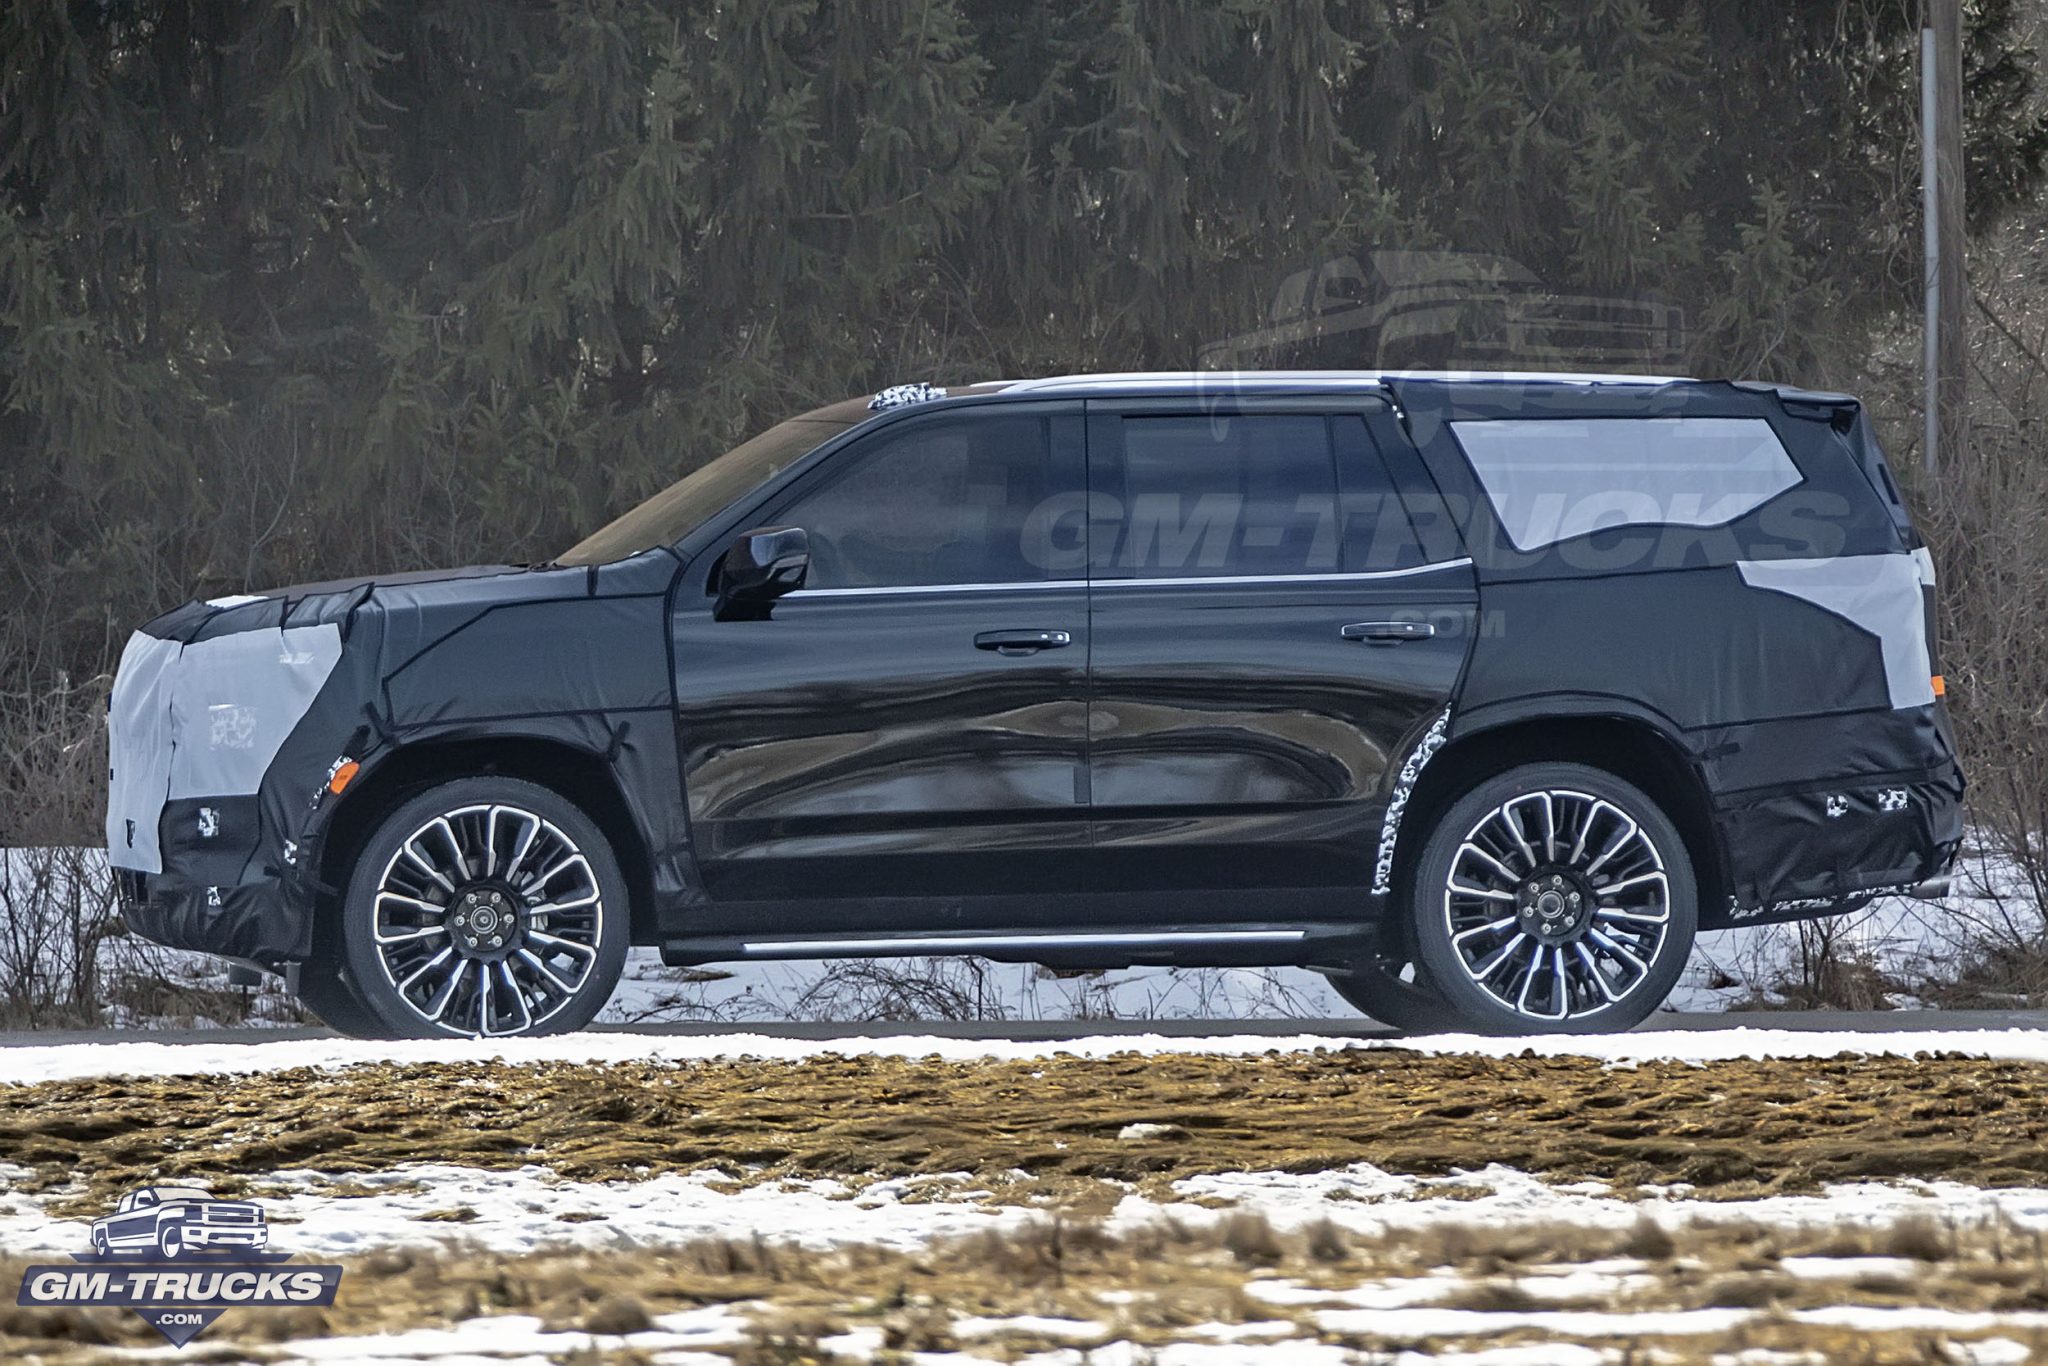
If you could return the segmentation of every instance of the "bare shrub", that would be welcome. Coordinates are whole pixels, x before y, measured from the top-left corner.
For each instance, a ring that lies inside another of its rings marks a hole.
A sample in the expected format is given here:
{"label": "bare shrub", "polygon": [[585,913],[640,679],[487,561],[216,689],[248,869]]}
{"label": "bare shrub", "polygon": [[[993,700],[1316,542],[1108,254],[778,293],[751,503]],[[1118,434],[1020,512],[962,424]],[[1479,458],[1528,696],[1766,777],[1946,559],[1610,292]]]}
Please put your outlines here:
{"label": "bare shrub", "polygon": [[788,1018],[803,1020],[895,1021],[900,1020],[1000,1020],[1008,1017],[1002,991],[993,976],[996,966],[980,958],[937,958],[920,960],[853,960],[832,964],[798,994],[788,1007]]}
{"label": "bare shrub", "polygon": [[0,848],[0,1026],[11,1028],[97,1024],[102,941],[124,931],[117,919],[111,885],[98,852],[71,847]]}
{"label": "bare shrub", "polygon": [[1877,952],[1869,944],[1854,938],[1841,918],[1798,922],[1793,928],[1796,949],[1790,970],[1776,983],[1777,994],[1788,1007],[1796,1009],[1887,1010],[1894,1006],[1889,996],[1895,989]]}
{"label": "bare shrub", "polygon": [[2048,428],[2048,244],[2032,215],[1971,243],[1973,325],[1967,451],[1950,454],[1931,481],[1920,472],[1919,412],[1901,397],[1919,395],[1918,329],[1906,322],[1882,337],[1855,383],[1869,395],[1937,568],[1941,614],[1941,666],[1968,781],[1968,830],[1947,930],[1935,934],[1942,953],[1919,994],[1946,1005],[2032,1004],[2048,986],[2048,746],[2048,462],[2041,455]]}
{"label": "bare shrub", "polygon": [[82,831],[95,830],[104,796],[105,742],[102,724],[108,680],[102,677],[81,685],[60,674],[49,688],[25,688],[0,694],[0,1025],[19,1027],[95,1023],[102,943],[123,932],[104,858],[95,848],[83,847]]}

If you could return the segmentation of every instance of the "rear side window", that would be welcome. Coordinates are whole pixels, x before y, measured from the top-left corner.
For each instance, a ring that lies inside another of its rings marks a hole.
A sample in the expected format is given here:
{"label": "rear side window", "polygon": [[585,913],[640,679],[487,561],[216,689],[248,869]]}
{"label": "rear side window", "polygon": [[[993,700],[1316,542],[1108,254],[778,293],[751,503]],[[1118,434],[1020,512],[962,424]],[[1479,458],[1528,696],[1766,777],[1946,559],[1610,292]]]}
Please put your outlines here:
{"label": "rear side window", "polygon": [[1114,550],[1104,557],[1110,573],[1120,577],[1262,576],[1335,572],[1339,567],[1338,492],[1327,421],[1320,415],[1129,416],[1122,421],[1122,485],[1119,505],[1097,510],[1095,535],[1105,532],[1103,512],[1114,525]]}
{"label": "rear side window", "polygon": [[1052,493],[1047,419],[1033,415],[977,415],[919,421],[889,429],[835,459],[821,486],[808,486],[773,512],[770,521],[804,528],[810,540],[811,562],[805,588],[838,589],[1039,582],[1050,578],[1045,508]]}
{"label": "rear side window", "polygon": [[1409,514],[1397,492],[1386,462],[1368,433],[1364,419],[1353,413],[1330,418],[1339,480],[1343,570],[1348,573],[1399,570],[1419,566],[1428,560]]}
{"label": "rear side window", "polygon": [[1514,548],[1528,553],[1584,534],[1630,526],[1716,527],[1733,521],[1801,482],[1801,474],[1768,422],[1760,418],[1688,417],[1459,420],[1448,424]]}

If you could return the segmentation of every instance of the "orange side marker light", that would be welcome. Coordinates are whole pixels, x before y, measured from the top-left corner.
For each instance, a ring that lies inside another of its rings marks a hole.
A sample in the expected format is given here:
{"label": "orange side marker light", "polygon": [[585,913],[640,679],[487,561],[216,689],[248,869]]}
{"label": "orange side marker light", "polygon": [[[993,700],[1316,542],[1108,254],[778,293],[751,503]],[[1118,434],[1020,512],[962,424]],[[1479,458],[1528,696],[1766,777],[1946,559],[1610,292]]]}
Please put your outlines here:
{"label": "orange side marker light", "polygon": [[329,779],[328,788],[331,794],[340,795],[360,770],[360,764],[352,760],[338,766]]}
{"label": "orange side marker light", "polygon": [[1945,679],[1943,675],[1931,675],[1931,682],[1933,694],[1938,698],[1944,697],[1946,692]]}

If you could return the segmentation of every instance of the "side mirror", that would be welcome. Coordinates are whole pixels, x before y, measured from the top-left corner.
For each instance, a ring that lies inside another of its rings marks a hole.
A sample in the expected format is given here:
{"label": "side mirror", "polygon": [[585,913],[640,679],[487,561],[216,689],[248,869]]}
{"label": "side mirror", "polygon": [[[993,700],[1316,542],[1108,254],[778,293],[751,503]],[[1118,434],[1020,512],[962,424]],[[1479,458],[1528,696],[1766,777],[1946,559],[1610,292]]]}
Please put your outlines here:
{"label": "side mirror", "polygon": [[725,552],[716,575],[717,603],[715,610],[716,619],[765,619],[775,599],[804,585],[809,565],[808,533],[797,527],[771,527],[749,530],[738,535]]}

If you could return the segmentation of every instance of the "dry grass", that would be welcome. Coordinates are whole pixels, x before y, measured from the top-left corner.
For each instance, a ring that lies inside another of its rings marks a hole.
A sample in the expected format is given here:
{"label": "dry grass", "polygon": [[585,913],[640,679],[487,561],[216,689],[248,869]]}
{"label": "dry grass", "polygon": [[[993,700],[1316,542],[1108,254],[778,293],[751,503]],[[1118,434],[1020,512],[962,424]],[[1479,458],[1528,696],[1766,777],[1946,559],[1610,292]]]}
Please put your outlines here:
{"label": "dry grass", "polygon": [[[1619,1070],[1578,1058],[1435,1056],[1379,1049],[1276,1054],[1255,1060],[1179,1055],[989,1063],[868,1057],[686,1064],[374,1066],[190,1079],[92,1079],[0,1088],[0,1160],[33,1169],[29,1189],[65,1192],[67,1209],[93,1209],[120,1190],[153,1180],[190,1179],[228,1189],[250,1176],[304,1165],[343,1175],[435,1160],[503,1170],[535,1162],[574,1180],[634,1180],[665,1172],[717,1169],[740,1181],[822,1176],[864,1178],[966,1172],[997,1191],[1098,1192],[1107,1178],[1156,1194],[1170,1181],[1199,1174],[1261,1170],[1318,1171],[1364,1162],[1398,1173],[1438,1176],[1495,1162],[1557,1179],[1599,1179],[1620,1186],[1688,1182],[1711,1199],[1803,1190],[1852,1179],[1945,1178],[1986,1186],[2048,1184],[2048,1066],[1950,1057],[1643,1065]],[[1132,1123],[1175,1125],[1187,1139],[1136,1143],[1117,1136]]]}
{"label": "dry grass", "polygon": [[[1393,1232],[1336,1247],[1316,1228],[1284,1234],[1247,1215],[1199,1229],[1170,1223],[1116,1237],[1091,1222],[1052,1221],[908,1253],[861,1246],[812,1253],[735,1237],[661,1249],[504,1255],[466,1249],[386,1251],[348,1261],[342,1295],[332,1309],[231,1313],[187,1353],[198,1360],[267,1360],[288,1340],[442,1327],[496,1314],[534,1315],[545,1329],[624,1336],[585,1359],[631,1360],[631,1338],[666,1313],[712,1305],[732,1305],[749,1319],[746,1342],[724,1349],[740,1364],[824,1359],[818,1341],[860,1326],[881,1331],[885,1352],[968,1350],[1003,1361],[1068,1343],[1027,1331],[962,1340],[952,1327],[962,1317],[1036,1315],[1101,1323],[1094,1341],[1126,1340],[1142,1349],[1193,1339],[1193,1324],[1291,1321],[1296,1339],[1324,1340],[1366,1352],[1548,1341],[1539,1331],[1504,1318],[1499,1331],[1469,1337],[1412,1339],[1318,1324],[1317,1305],[1281,1305],[1259,1297],[1252,1283],[1276,1279],[1332,1292],[1423,1275],[1442,1288],[1435,1304],[1509,1316],[1550,1309],[1634,1311],[1720,1307],[1760,1311],[1724,1333],[1589,1340],[1683,1364],[1746,1348],[1817,1352],[1824,1361],[1885,1363],[1963,1360],[1954,1341],[1993,1334],[2043,1348],[2048,1339],[2021,1326],[1960,1334],[1851,1332],[1796,1320],[1799,1311],[1838,1304],[2022,1313],[2048,1303],[2048,1269],[2038,1236],[1998,1223],[1944,1229],[1935,1257],[1912,1279],[1815,1280],[1786,1275],[1778,1260],[1791,1255],[1869,1256],[1936,1249],[1906,1224],[1821,1234],[1743,1225],[1685,1228],[1666,1255],[1638,1259],[1631,1272],[1647,1283],[1573,1298],[1542,1292],[1544,1277],[1596,1260],[1636,1258],[1641,1230],[1600,1231],[1571,1225],[1520,1229],[1509,1239],[1479,1224]],[[106,1348],[150,1346],[151,1331],[123,1311],[36,1311],[0,1306],[0,1357],[67,1363],[103,1358]],[[0,1283],[18,1278],[19,1263],[0,1263]]]}

